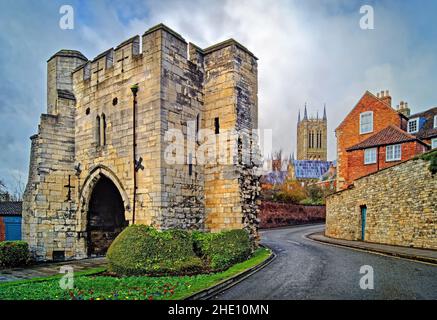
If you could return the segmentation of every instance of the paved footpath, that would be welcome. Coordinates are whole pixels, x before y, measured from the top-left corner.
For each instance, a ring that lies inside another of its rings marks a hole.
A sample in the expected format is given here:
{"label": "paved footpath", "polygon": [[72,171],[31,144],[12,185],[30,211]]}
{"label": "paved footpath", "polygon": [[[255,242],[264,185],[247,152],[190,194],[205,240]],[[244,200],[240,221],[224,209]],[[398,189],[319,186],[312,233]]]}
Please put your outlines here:
{"label": "paved footpath", "polygon": [[338,239],[330,238],[325,236],[323,232],[318,232],[307,236],[311,239],[322,242],[336,245],[348,247],[380,253],[398,257],[427,262],[437,264],[437,250],[431,250],[414,248],[381,244],[358,241],[353,241]]}
{"label": "paved footpath", "polygon": [[[259,299],[264,300],[277,299],[437,299],[437,266],[426,263],[397,258],[379,254],[375,254],[349,248],[334,246],[308,239],[308,235],[323,231],[324,225],[312,225],[262,231],[261,236],[262,242],[272,248],[277,253],[277,258],[266,267],[228,290],[216,296],[216,299]],[[361,288],[360,281],[364,275],[360,273],[362,266],[372,266],[374,278],[374,288],[365,290]]]}
{"label": "paved footpath", "polygon": [[32,266],[20,268],[6,269],[0,269],[0,283],[8,281],[15,281],[35,278],[52,276],[60,273],[60,268],[63,266],[72,266],[75,272],[88,270],[89,269],[106,266],[107,263],[105,258],[90,258],[90,259],[67,261],[63,262],[39,264]]}

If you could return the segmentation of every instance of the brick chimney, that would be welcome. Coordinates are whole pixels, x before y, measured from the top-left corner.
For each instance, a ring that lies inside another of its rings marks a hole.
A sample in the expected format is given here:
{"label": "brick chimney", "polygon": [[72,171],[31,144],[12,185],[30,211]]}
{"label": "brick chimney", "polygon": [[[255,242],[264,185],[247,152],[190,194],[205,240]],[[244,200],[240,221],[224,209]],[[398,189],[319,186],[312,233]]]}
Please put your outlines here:
{"label": "brick chimney", "polygon": [[409,115],[410,117],[410,109],[407,102],[402,101],[401,100],[400,105],[397,106],[397,111],[402,114],[403,114],[408,117]]}
{"label": "brick chimney", "polygon": [[377,93],[377,97],[382,101],[386,102],[391,108],[392,104],[392,99],[388,90],[384,90],[386,91],[382,91],[379,93]]}

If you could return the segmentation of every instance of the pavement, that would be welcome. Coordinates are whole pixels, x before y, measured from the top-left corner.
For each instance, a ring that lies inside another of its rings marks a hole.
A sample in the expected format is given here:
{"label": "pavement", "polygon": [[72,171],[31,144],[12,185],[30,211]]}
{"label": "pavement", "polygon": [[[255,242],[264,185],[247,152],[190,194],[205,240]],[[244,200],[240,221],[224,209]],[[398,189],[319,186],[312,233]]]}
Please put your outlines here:
{"label": "pavement", "polygon": [[62,266],[69,266],[73,267],[74,272],[78,272],[83,271],[94,268],[106,266],[107,263],[105,258],[88,258],[90,259],[76,260],[63,262],[39,264],[31,266],[19,268],[7,269],[0,269],[0,283],[10,281],[26,280],[28,279],[52,276],[55,275],[60,274],[60,270]]}
{"label": "pavement", "polygon": [[[276,259],[263,269],[231,288],[213,297],[217,299],[242,300],[303,299],[344,299],[361,300],[370,299],[374,300],[401,299],[437,299],[437,266],[422,262],[414,261],[343,247],[329,245],[307,238],[308,235],[318,232],[323,232],[325,225],[312,225],[310,226],[300,226],[283,229],[266,230],[261,232],[262,243],[271,248],[277,255]],[[371,276],[366,270],[366,274],[360,273],[363,266],[370,266],[373,271],[373,289],[362,289],[360,283],[364,276]]]}
{"label": "pavement", "polygon": [[420,249],[416,248],[398,246],[388,245],[373,243],[358,241],[352,241],[332,238],[324,236],[324,232],[318,232],[313,234],[308,235],[309,238],[318,241],[335,245],[343,246],[362,250],[371,251],[376,253],[380,253],[392,256],[415,260],[432,263],[437,265],[437,250]]}

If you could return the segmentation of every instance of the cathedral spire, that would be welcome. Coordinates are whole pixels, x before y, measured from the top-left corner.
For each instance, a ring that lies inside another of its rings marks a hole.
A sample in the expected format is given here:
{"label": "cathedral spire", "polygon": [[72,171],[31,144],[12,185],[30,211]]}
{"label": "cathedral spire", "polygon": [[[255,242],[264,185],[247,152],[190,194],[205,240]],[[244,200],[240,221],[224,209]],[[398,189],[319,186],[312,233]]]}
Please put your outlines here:
{"label": "cathedral spire", "polygon": [[327,120],[326,109],[326,102],[324,105],[323,120]]}
{"label": "cathedral spire", "polygon": [[307,111],[307,105],[305,102],[304,116],[303,120],[304,118],[304,120],[308,120]]}
{"label": "cathedral spire", "polygon": [[298,123],[300,123],[301,119],[300,110],[299,108],[298,115]]}

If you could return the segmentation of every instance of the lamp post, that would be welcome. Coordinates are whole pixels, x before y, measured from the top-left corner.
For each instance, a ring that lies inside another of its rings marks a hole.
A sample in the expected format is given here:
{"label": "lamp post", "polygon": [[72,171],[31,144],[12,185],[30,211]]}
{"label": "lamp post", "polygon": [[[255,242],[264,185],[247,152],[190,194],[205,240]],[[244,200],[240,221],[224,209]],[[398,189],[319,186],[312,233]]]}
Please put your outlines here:
{"label": "lamp post", "polygon": [[133,137],[132,146],[133,160],[132,158],[133,164],[133,198],[132,219],[132,224],[135,224],[136,196],[137,188],[136,174],[137,170],[136,169],[136,118],[137,100],[138,84],[136,84],[131,87],[131,91],[133,95]]}

